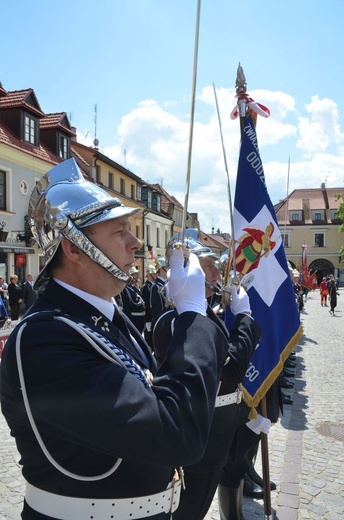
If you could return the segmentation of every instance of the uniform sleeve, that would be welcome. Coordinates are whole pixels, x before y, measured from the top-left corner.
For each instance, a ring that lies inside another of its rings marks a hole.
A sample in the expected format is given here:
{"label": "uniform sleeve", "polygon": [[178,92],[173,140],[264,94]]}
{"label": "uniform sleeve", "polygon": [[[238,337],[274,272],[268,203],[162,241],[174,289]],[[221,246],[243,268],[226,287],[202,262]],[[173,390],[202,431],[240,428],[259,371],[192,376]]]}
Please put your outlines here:
{"label": "uniform sleeve", "polygon": [[228,346],[229,346],[228,352],[230,359],[228,363],[224,366],[223,373],[225,378],[228,378],[238,384],[242,382],[243,380],[250,361],[255,349],[259,343],[261,330],[257,323],[249,316],[240,313],[236,318],[234,325],[230,331]]}
{"label": "uniform sleeve", "polygon": [[[105,359],[89,346],[79,334],[61,322],[44,322],[28,325],[22,335],[21,355],[25,380],[31,411],[40,432],[47,443],[52,442],[54,447],[60,445],[63,454],[63,443],[72,443],[118,457],[166,466],[189,465],[200,459],[205,447],[213,414],[218,383],[228,348],[226,339],[222,332],[204,316],[192,312],[188,312],[178,317],[169,351],[165,361],[154,379],[153,386],[146,387],[140,379],[126,368]],[[16,429],[19,422],[25,430],[28,424],[21,393],[15,356],[15,333],[9,339],[4,352],[2,363],[2,403],[8,416],[15,416]]]}

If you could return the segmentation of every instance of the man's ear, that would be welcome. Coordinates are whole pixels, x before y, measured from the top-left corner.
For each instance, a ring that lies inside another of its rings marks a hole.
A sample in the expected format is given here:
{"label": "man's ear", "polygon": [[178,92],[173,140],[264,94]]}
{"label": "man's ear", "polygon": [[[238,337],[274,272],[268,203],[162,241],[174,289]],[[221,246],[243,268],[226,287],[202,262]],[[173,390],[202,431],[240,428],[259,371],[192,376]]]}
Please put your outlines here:
{"label": "man's ear", "polygon": [[63,236],[60,246],[62,249],[65,256],[69,260],[74,263],[78,263],[78,265],[81,261],[81,258],[84,254],[77,246],[64,237]]}

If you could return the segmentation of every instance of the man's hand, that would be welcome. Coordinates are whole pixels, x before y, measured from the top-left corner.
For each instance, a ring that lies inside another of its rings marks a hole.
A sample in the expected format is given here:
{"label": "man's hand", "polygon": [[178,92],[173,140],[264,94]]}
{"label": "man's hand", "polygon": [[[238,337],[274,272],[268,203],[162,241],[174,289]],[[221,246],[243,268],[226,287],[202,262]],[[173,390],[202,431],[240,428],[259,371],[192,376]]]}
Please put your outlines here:
{"label": "man's hand", "polygon": [[182,248],[174,248],[171,253],[170,260],[170,266],[169,279],[166,287],[167,295],[174,303],[179,315],[184,312],[191,311],[206,315],[205,284],[205,276],[201,268],[197,257],[191,253],[185,266],[184,265],[184,254]]}
{"label": "man's hand", "polygon": [[249,298],[245,290],[242,286],[231,285],[229,288],[229,291],[231,295],[231,300],[230,307],[232,312],[235,316],[242,313],[244,314],[251,315],[251,311],[250,307]]}

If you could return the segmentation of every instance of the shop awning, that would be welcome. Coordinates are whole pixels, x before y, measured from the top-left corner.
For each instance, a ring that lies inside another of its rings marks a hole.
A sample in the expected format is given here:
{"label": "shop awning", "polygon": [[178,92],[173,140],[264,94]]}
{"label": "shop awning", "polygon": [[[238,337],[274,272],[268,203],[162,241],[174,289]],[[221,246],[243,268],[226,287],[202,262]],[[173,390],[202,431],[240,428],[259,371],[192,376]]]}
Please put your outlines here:
{"label": "shop awning", "polygon": [[0,253],[5,253],[26,254],[33,254],[35,253],[35,249],[15,244],[1,244],[0,242]]}

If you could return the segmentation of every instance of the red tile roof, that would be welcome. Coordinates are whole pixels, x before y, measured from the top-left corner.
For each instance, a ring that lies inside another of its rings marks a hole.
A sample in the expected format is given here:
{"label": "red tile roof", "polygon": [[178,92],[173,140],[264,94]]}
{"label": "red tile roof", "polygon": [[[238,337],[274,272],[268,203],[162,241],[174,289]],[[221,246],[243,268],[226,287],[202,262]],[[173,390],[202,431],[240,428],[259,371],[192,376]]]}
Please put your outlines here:
{"label": "red tile roof", "polygon": [[62,161],[61,159],[54,155],[46,146],[42,145],[34,147],[22,141],[18,138],[9,130],[7,126],[0,121],[0,142],[9,146],[16,149],[20,150],[26,154],[33,156],[51,163],[51,164],[55,165]]}
{"label": "red tile roof", "polygon": [[39,104],[33,89],[29,87],[29,89],[7,92],[6,95],[0,97],[0,109],[6,109],[11,108],[24,107],[31,111],[35,112],[35,114],[42,117],[44,114]]}
{"label": "red tile roof", "polygon": [[59,128],[69,134],[74,136],[77,134],[72,129],[69,123],[68,118],[65,112],[57,113],[46,114],[40,121],[40,128],[44,130],[45,129],[50,129]]}

